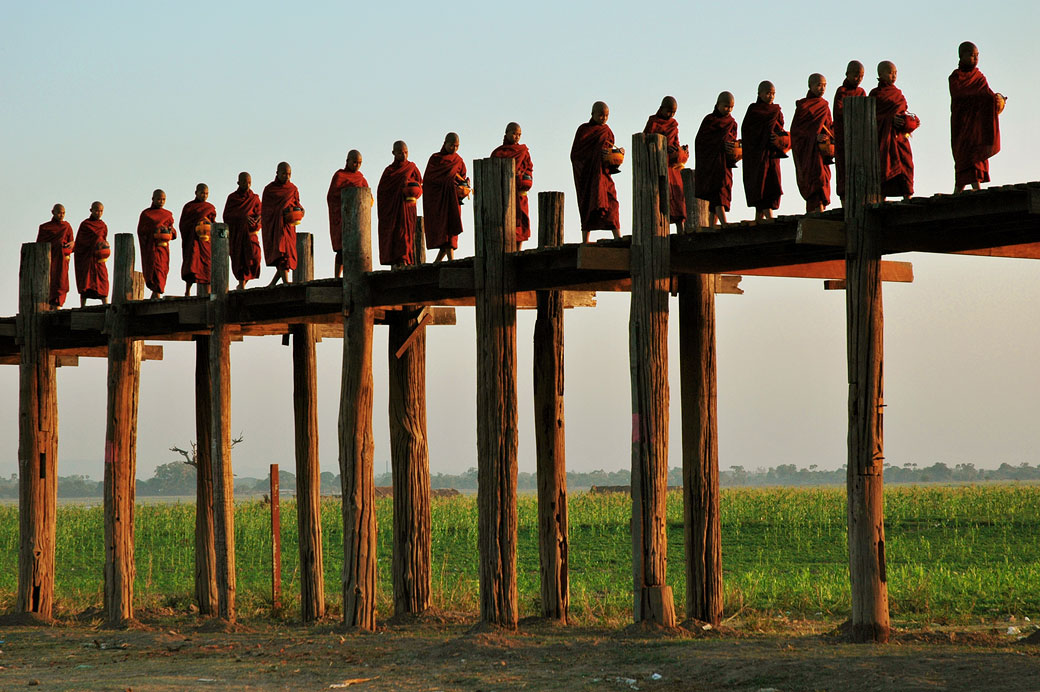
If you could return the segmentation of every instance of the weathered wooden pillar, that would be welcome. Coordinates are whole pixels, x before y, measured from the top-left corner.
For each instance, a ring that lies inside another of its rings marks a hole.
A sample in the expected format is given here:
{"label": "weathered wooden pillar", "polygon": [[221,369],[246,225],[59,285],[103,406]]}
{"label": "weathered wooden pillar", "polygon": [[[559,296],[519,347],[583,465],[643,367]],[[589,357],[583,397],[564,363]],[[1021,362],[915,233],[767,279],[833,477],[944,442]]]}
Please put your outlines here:
{"label": "weathered wooden pillar", "polygon": [[886,642],[890,634],[883,517],[883,317],[878,228],[871,216],[869,206],[881,201],[879,150],[877,137],[875,100],[869,96],[845,99],[846,197],[844,201],[847,239],[846,258],[847,343],[849,391],[849,410],[847,500],[853,639],[863,642]]}
{"label": "weathered wooden pillar", "polygon": [[141,299],[144,281],[134,273],[135,253],[133,234],[121,233],[115,236],[114,268],[112,286],[112,301],[107,310],[105,328],[108,335],[108,377],[107,420],[104,464],[105,563],[104,572],[104,604],[106,625],[121,626],[133,619],[133,584],[136,572],[134,561],[134,512],[136,477],[136,433],[142,344],[128,336],[128,302]]}
{"label": "weathered wooden pillar", "polygon": [[369,188],[346,188],[341,192],[343,227],[343,283],[344,343],[339,431],[343,520],[344,524],[343,617],[345,626],[368,630],[375,628],[376,570],[376,524],[374,492],[372,415],[373,393],[372,360],[373,312],[369,305],[369,286],[363,274],[371,270],[371,217],[372,193]]}
{"label": "weathered wooden pillar", "polygon": [[[325,610],[323,571],[322,533],[320,511],[320,477],[317,403],[316,326],[308,324],[297,324],[290,327],[293,346],[293,388],[297,490],[297,508],[301,599],[301,617],[304,622],[310,622],[323,617]],[[297,267],[293,276],[294,283],[313,280],[313,236],[308,233],[298,233],[297,238]]]}
{"label": "weathered wooden pillar", "polygon": [[474,161],[475,264],[477,360],[478,523],[480,611],[481,622],[515,629],[518,621],[517,561],[517,447],[516,336],[516,296],[511,254],[515,251],[515,162],[511,159],[489,158]]}
{"label": "weathered wooden pillar", "polygon": [[[533,390],[537,464],[541,615],[548,619],[566,623],[569,609],[568,553],[569,549],[567,491],[565,454],[564,383],[564,313],[561,291],[537,291],[537,313],[534,330]],[[557,247],[563,243],[564,217],[564,194],[560,192],[541,192],[538,196],[538,247]]]}
{"label": "weathered wooden pillar", "polygon": [[703,230],[708,226],[709,214],[709,201],[695,197],[695,173],[693,169],[684,168],[681,172],[683,183],[687,214],[684,224],[684,232],[697,232]]}
{"label": "weathered wooden pillar", "polygon": [[[429,463],[427,435],[426,388],[426,352],[425,327],[420,325],[421,309],[406,306],[389,318],[388,361],[389,419],[393,494],[393,528],[392,577],[395,614],[417,614],[429,609],[431,584],[431,529]],[[413,255],[420,264],[425,262],[423,219],[419,217],[413,242]],[[408,346],[407,340],[417,328],[418,333]]]}
{"label": "weathered wooden pillar", "polygon": [[211,415],[210,337],[206,335],[194,336],[196,348],[195,378],[196,432],[196,510],[195,533],[195,599],[201,615],[216,615],[218,602],[216,574],[216,558],[214,541],[213,488],[211,453],[212,438],[211,431],[212,422]]}
{"label": "weathered wooden pillar", "polygon": [[668,191],[667,179],[668,163],[664,137],[644,134],[633,134],[633,225],[631,255],[630,363],[632,400],[632,532],[635,622],[675,627],[673,592],[666,582],[667,547],[666,508],[668,455],[669,396],[667,362],[668,333],[667,328],[670,281]]}
{"label": "weathered wooden pillar", "polygon": [[19,516],[20,538],[18,582],[16,609],[17,613],[30,613],[45,621],[52,617],[55,573],[57,456],[58,428],[55,359],[47,345],[39,315],[49,310],[50,243],[28,243],[21,246],[19,285],[19,335],[21,342],[19,368]]}
{"label": "weathered wooden pillar", "polygon": [[226,224],[214,224],[211,236],[211,287],[210,299],[212,329],[209,346],[209,366],[211,385],[211,442],[210,446],[213,486],[214,535],[218,617],[229,622],[236,619],[236,589],[233,478],[231,458],[230,341],[227,319],[227,297],[229,274],[228,228]]}

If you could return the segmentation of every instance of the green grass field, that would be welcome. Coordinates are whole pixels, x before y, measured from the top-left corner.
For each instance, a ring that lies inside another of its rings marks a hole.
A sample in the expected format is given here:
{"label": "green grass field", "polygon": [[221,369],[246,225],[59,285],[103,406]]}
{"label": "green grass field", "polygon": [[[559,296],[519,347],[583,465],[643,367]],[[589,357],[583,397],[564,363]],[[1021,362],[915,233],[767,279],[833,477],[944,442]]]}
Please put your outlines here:
{"label": "green grass field", "polygon": [[[1037,618],[1040,600],[1040,485],[951,487],[897,486],[886,491],[885,506],[889,589],[893,617],[901,621],[965,623],[1016,615]],[[722,532],[727,616],[740,612],[766,614],[789,611],[794,616],[843,618],[849,609],[844,489],[730,489],[722,492]],[[629,496],[577,494],[570,499],[571,615],[585,622],[624,622],[631,611],[630,506]],[[187,608],[193,589],[194,504],[138,505],[136,521],[137,570],[136,601],[139,607]],[[433,604],[443,610],[477,612],[476,502],[473,495],[433,500]],[[62,506],[58,510],[57,598],[59,612],[77,612],[102,602],[103,520],[101,507]],[[242,615],[267,615],[270,607],[269,507],[253,500],[235,508],[239,606]],[[538,612],[538,566],[535,497],[523,495],[519,502],[519,587],[522,617]],[[323,502],[326,593],[331,612],[339,612],[342,529],[338,500]],[[0,607],[10,608],[17,576],[18,532],[17,506],[0,506]],[[294,502],[282,501],[283,606],[290,616],[295,613],[299,577]],[[668,505],[669,579],[680,613],[685,599],[681,494],[671,492]],[[387,498],[378,503],[380,617],[389,615],[391,502]]]}

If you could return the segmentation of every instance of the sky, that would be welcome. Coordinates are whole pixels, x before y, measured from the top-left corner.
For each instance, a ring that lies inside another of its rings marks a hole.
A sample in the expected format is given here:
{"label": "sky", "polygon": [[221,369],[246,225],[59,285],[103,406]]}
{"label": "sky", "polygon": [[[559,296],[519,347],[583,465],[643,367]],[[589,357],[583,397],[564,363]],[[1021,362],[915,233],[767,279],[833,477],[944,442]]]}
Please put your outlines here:
{"label": "sky", "polygon": [[[565,241],[581,240],[568,155],[573,134],[596,100],[606,100],[618,144],[627,147],[665,94],[677,97],[681,140],[689,144],[722,89],[735,93],[738,123],[762,79],[771,80],[788,122],[812,72],[827,76],[829,100],[851,58],[867,64],[866,89],[875,85],[874,66],[882,59],[898,64],[898,85],[923,124],[913,137],[918,196],[952,190],[947,77],[957,64],[957,44],[968,39],[980,46],[980,66],[993,88],[1011,97],[1001,121],[1003,151],[991,161],[993,186],[1040,179],[1034,117],[1040,110],[1035,71],[1040,55],[1034,35],[1040,8],[1033,0],[986,3],[927,0],[865,12],[860,4],[804,2],[657,3],[597,2],[456,2],[449,6],[400,0],[394,3],[200,2],[4,3],[0,11],[6,31],[0,46],[0,190],[6,215],[0,245],[0,315],[16,313],[19,244],[32,241],[54,202],[63,203],[74,228],[100,199],[111,234],[132,232],[155,187],[162,187],[176,216],[199,182],[207,182],[218,211],[241,170],[250,171],[257,191],[273,179],[278,161],[290,161],[307,215],[299,230],[315,235],[316,277],[333,275],[324,193],[350,148],[362,151],[366,178],[374,186],[400,138],[422,170],[449,130],[458,132],[468,165],[500,144],[506,122],[519,121],[534,163],[534,191],[562,190],[566,196]],[[885,285],[885,455],[890,464],[1037,463],[1040,320],[1040,266],[1028,260],[913,254],[915,282]],[[719,464],[752,469],[785,463],[836,469],[846,463],[847,401],[844,292],[823,290],[821,281],[747,277],[743,295],[717,297]],[[597,307],[567,311],[565,329],[567,465],[575,471],[629,468],[631,399],[628,363],[628,295],[600,293]],[[232,344],[232,430],[246,439],[233,451],[234,472],[241,476],[264,476],[269,463],[294,468],[291,353],[276,336]],[[476,465],[476,344],[472,308],[459,308],[457,324],[428,330],[428,430],[431,473],[459,473]],[[138,477],[178,457],[167,449],[194,440],[194,345],[167,341],[164,360],[142,365],[138,436]],[[59,369],[59,474],[102,475],[106,396],[105,359],[81,359],[79,367]],[[338,473],[337,421],[342,341],[326,340],[318,345],[320,468]],[[520,471],[535,471],[532,365],[533,310],[518,316]],[[0,366],[0,475],[17,474],[18,368]],[[375,328],[375,471],[388,469],[385,327]],[[671,466],[681,465],[676,302],[670,320]],[[791,158],[782,163],[785,191],[780,214],[802,213]],[[624,235],[630,233],[631,179],[628,166],[616,177]],[[472,205],[465,206],[459,257],[473,253]],[[738,182],[730,220],[752,218]],[[180,294],[179,251],[174,250],[168,292]]]}

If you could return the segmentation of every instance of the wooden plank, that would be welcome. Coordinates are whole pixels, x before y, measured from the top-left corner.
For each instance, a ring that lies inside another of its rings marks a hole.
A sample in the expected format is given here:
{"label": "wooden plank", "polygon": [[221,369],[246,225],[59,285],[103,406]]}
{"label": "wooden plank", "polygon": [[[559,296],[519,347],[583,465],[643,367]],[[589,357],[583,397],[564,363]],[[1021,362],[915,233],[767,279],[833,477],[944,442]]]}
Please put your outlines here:
{"label": "wooden plank", "polygon": [[[762,276],[792,278],[828,279],[845,279],[845,260],[831,261],[740,270],[740,274],[748,276]],[[913,283],[913,263],[900,261],[885,261],[880,262],[881,281]]]}
{"label": "wooden plank", "polygon": [[447,267],[442,267],[438,275],[438,284],[440,288],[462,289],[471,290],[474,288],[474,271],[472,267],[461,268]]}
{"label": "wooden plank", "polygon": [[577,269],[594,270],[627,271],[630,265],[629,248],[599,247],[595,245],[582,245],[578,249]]}
{"label": "wooden plank", "polygon": [[70,311],[70,329],[76,331],[100,331],[104,329],[105,325],[105,313],[101,312],[95,312],[85,313],[78,310],[74,309]]}
{"label": "wooden plank", "polygon": [[740,287],[741,276],[725,275],[711,275],[715,277],[715,294],[743,295],[744,291]]}
{"label": "wooden plank", "polygon": [[796,243],[803,244],[843,247],[846,245],[846,225],[844,221],[823,219],[811,216],[806,216],[798,221]]}
{"label": "wooden plank", "polygon": [[79,356],[59,355],[55,355],[55,367],[78,367],[79,363]]}
{"label": "wooden plank", "polygon": [[305,302],[312,304],[327,304],[342,305],[342,287],[306,287]]}
{"label": "wooden plank", "polygon": [[[432,320],[432,314],[424,309],[419,311],[414,320],[407,320],[414,322],[408,333],[399,342],[393,353],[394,359],[400,359],[420,338],[424,338],[425,332],[425,328]],[[401,316],[396,316],[399,317],[391,322],[392,328]]]}
{"label": "wooden plank", "polygon": [[1040,242],[988,248],[971,249],[958,251],[953,254],[1010,258],[1033,259],[1040,259]]}

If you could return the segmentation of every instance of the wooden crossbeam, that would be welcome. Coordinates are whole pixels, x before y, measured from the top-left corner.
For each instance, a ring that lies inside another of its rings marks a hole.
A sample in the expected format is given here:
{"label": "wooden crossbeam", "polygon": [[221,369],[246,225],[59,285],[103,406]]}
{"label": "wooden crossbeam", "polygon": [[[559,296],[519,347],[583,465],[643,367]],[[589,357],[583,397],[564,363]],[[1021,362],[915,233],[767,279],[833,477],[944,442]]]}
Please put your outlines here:
{"label": "wooden crossbeam", "polygon": [[594,245],[582,245],[578,248],[577,263],[577,269],[593,270],[628,271],[630,266],[630,252],[628,248],[606,247],[601,247]]}
{"label": "wooden crossbeam", "polygon": [[405,354],[415,341],[423,332],[428,323],[432,322],[432,315],[425,307],[420,313],[417,323],[401,345],[395,352],[395,358],[400,359]]}
{"label": "wooden crossbeam", "polygon": [[829,220],[812,217],[805,217],[798,221],[795,243],[802,244],[845,247],[846,243],[845,226],[844,221]]}
{"label": "wooden crossbeam", "polygon": [[[51,350],[56,359],[56,366],[61,367],[73,367],[78,365],[80,358],[90,357],[95,358],[106,358],[108,354],[108,346],[98,346],[94,347],[76,347]],[[162,345],[144,344],[142,351],[142,361],[146,360],[163,361],[164,354]],[[20,361],[20,355],[12,355],[0,356],[0,365],[18,365]]]}
{"label": "wooden crossbeam", "polygon": [[[841,260],[835,260],[777,267],[758,268],[740,271],[741,275],[758,276],[843,280],[845,276],[845,262]],[[909,283],[913,281],[913,270],[912,263],[900,261],[881,261],[881,280],[888,282],[900,282]]]}
{"label": "wooden crossbeam", "polygon": [[718,295],[722,294],[741,295],[745,292],[739,286],[742,277],[738,275],[716,275],[715,292]]}
{"label": "wooden crossbeam", "polygon": [[1007,258],[1040,259],[1040,242],[989,248],[964,250],[953,253],[965,255],[999,257]]}

